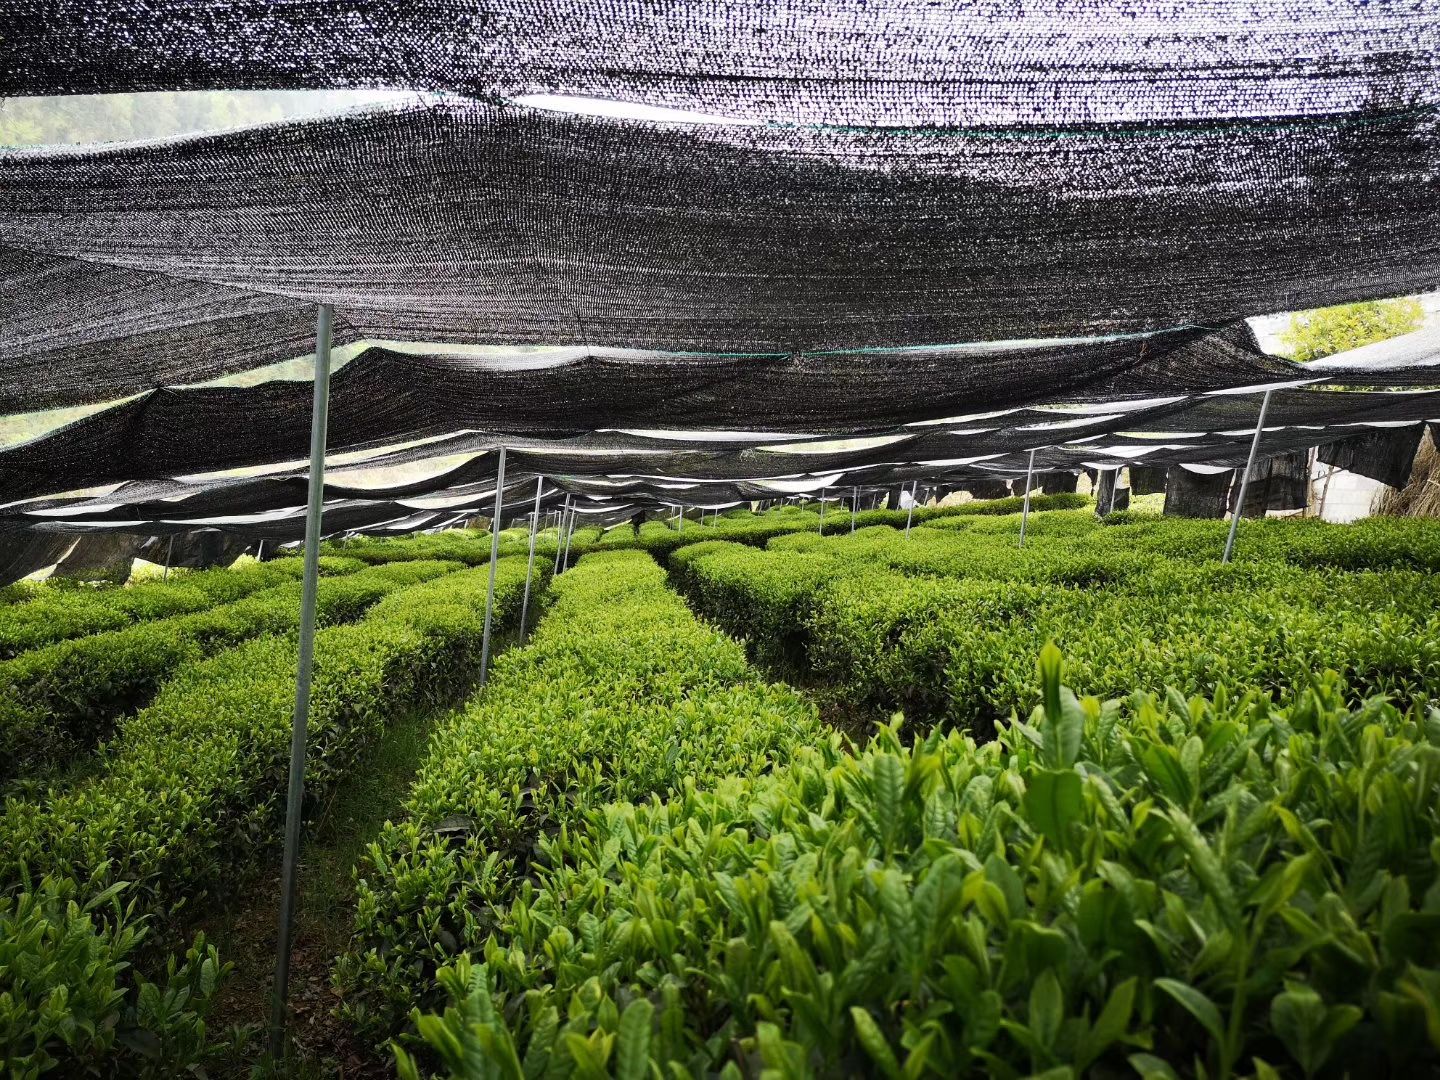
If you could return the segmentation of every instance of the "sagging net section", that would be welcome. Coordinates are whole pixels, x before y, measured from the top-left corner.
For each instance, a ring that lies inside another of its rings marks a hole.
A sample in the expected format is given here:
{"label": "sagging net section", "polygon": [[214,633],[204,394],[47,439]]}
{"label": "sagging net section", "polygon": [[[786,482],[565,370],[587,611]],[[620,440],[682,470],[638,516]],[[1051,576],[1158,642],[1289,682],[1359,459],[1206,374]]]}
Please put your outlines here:
{"label": "sagging net section", "polygon": [[[746,356],[861,350],[954,343],[1223,329],[1253,314],[1418,292],[1440,283],[1440,120],[1426,109],[1249,123],[1049,130],[832,129],[655,124],[450,102],[265,127],[219,136],[86,151],[11,151],[0,154],[0,286],[16,305],[0,331],[0,384],[54,362],[95,374],[108,393],[191,370],[206,376],[295,353],[305,304],[333,303],[343,338],[694,351]],[[38,381],[28,408],[68,397],[59,369]]]}
{"label": "sagging net section", "polygon": [[204,3],[200,0],[3,0],[0,10],[7,50],[0,58],[0,93],[12,95],[153,90],[384,87],[451,91],[473,96],[546,92],[619,99],[783,122],[848,124],[1029,126],[1279,118],[1381,108],[1433,98],[1440,50],[1440,14],[1424,0],[1216,0],[1200,5],[1183,0],[1043,0],[1021,6],[997,0],[946,6],[925,0],[784,0],[773,3],[725,3],[718,0],[368,0],[342,5],[306,0],[274,5]]}

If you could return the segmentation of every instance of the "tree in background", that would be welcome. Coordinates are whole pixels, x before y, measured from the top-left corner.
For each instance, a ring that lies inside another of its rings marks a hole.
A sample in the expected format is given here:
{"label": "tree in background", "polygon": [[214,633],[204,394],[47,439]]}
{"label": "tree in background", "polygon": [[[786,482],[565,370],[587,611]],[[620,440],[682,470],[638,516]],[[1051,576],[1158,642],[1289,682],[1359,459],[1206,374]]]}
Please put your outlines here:
{"label": "tree in background", "polygon": [[[1417,298],[1406,298],[1355,303],[1291,314],[1288,328],[1281,334],[1281,342],[1293,359],[1302,363],[1413,332],[1424,323],[1424,310]],[[1440,513],[1440,455],[1430,435],[1426,434],[1422,440],[1409,482],[1403,489],[1381,488],[1372,506],[1372,513],[1402,516],[1434,516]]]}
{"label": "tree in background", "polygon": [[1291,314],[1289,327],[1281,335],[1281,341],[1291,359],[1300,362],[1311,361],[1415,331],[1421,327],[1425,315],[1420,302],[1411,296],[1397,299],[1359,302]]}

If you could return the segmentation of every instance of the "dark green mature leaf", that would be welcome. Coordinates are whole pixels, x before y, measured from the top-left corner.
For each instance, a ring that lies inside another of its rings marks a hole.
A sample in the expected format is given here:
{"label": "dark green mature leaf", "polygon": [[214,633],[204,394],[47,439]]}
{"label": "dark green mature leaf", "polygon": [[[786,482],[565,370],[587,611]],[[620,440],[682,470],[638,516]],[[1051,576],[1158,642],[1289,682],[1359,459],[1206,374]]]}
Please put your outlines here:
{"label": "dark green mature leaf", "polygon": [[1072,771],[1044,770],[1032,773],[1028,779],[1024,802],[1027,816],[1037,830],[1056,844],[1063,847],[1068,826],[1080,820],[1084,810],[1083,783],[1079,775]]}
{"label": "dark green mature leaf", "polygon": [[1277,1035],[1308,1078],[1316,1074],[1328,1059],[1337,1040],[1360,1021],[1363,1015],[1360,1009],[1351,1005],[1328,1007],[1318,993],[1309,987],[1293,986],[1272,998],[1270,1009],[1271,1022]]}
{"label": "dark green mature leaf", "polygon": [[1226,1037],[1225,1026],[1218,1008],[1203,992],[1185,982],[1170,978],[1160,978],[1155,980],[1155,986],[1170,996],[1197,1020],[1217,1043],[1224,1043]]}

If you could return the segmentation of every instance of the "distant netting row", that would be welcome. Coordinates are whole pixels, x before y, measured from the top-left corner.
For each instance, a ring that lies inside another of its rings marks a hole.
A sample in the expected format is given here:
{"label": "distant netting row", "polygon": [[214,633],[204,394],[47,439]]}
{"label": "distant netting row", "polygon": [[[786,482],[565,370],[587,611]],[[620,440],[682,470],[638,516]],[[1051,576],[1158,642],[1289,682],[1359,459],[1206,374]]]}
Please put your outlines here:
{"label": "distant netting row", "polygon": [[1435,7],[1420,0],[1212,0],[1204,4],[1165,0],[944,4],[921,0],[780,0],[770,3],[727,3],[720,0],[555,0],[539,6],[522,0],[364,0],[347,4],[302,0],[276,5],[218,4],[192,0],[3,1],[0,93],[13,95],[161,89],[392,87],[452,91],[479,96],[546,91],[638,101],[783,121],[895,124],[1073,125],[1112,122],[1286,118],[1433,100],[1440,40]]}

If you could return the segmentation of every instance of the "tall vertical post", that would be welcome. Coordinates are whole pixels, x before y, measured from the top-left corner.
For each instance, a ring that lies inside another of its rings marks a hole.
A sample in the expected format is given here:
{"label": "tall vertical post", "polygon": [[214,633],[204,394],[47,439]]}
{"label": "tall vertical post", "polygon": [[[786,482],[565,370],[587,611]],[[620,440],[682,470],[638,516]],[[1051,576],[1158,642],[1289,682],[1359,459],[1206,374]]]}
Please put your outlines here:
{"label": "tall vertical post", "polygon": [[822,487],[820,498],[819,523],[818,532],[823,535],[825,508],[825,494],[826,488]]}
{"label": "tall vertical post", "polygon": [[497,570],[500,524],[503,509],[506,457],[506,448],[502,445],[499,457],[496,494],[491,526],[491,548],[484,622],[482,637],[482,653],[479,683],[482,687],[487,684],[493,610],[494,592]]}
{"label": "tall vertical post", "polygon": [[1030,449],[1026,477],[1026,488],[1024,494],[1019,540],[1018,546],[1023,548],[1030,506],[1035,450]]}
{"label": "tall vertical post", "polygon": [[521,616],[519,626],[519,640],[524,640],[526,622],[535,554],[537,534],[539,529],[540,509],[544,480],[543,475],[538,477],[535,502],[530,531],[526,581],[523,595]]}
{"label": "tall vertical post", "polygon": [[1228,563],[1232,555],[1240,518],[1243,512],[1248,485],[1260,442],[1264,423],[1273,391],[1267,390],[1263,396],[1255,430],[1244,471],[1241,478],[1240,487],[1229,530],[1222,558],[1222,563]]}
{"label": "tall vertical post", "polygon": [[575,528],[577,511],[572,502],[570,514],[569,526],[566,535],[564,549],[564,557],[562,563],[562,571],[568,570],[569,556]]}
{"label": "tall vertical post", "polygon": [[1338,467],[1332,465],[1326,475],[1321,491],[1317,513],[1317,517],[1323,520],[1326,502],[1331,481]]}
{"label": "tall vertical post", "polygon": [[567,495],[561,509],[557,526],[557,549],[552,574],[558,574],[560,570],[565,525],[570,507],[572,496]]}
{"label": "tall vertical post", "polygon": [[852,494],[851,535],[856,532],[856,518],[858,510],[858,485],[853,487]]}
{"label": "tall vertical post", "polygon": [[281,878],[281,900],[276,972],[274,981],[269,1052],[278,1066],[284,1059],[289,974],[302,815],[308,717],[313,659],[318,577],[318,546],[321,538],[333,312],[328,303],[318,308],[311,437],[296,694],[293,717]]}
{"label": "tall vertical post", "polygon": [[905,532],[905,537],[909,537],[914,512],[916,492],[918,488],[918,480],[912,481],[911,498],[911,504],[908,511]]}

